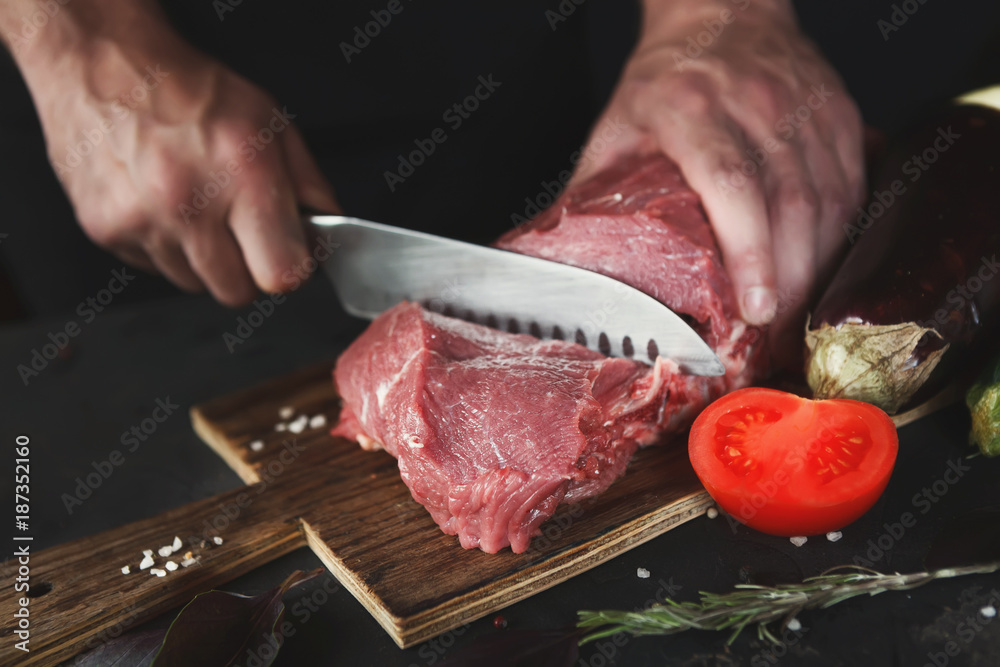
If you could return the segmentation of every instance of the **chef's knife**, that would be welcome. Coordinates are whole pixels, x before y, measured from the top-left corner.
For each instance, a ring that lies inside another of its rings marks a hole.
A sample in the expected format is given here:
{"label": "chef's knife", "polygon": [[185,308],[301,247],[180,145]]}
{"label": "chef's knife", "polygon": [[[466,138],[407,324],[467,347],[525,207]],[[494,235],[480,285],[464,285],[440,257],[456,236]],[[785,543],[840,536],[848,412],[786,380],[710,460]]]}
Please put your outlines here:
{"label": "chef's knife", "polygon": [[648,363],[658,354],[676,361],[684,372],[715,377],[726,372],[720,360],[695,331],[668,307],[626,284],[591,271],[533,257],[344,216],[312,215],[306,217],[337,249],[323,265],[347,313],[370,320],[403,300],[419,303],[430,310],[506,330],[580,343],[610,356],[625,357]]}

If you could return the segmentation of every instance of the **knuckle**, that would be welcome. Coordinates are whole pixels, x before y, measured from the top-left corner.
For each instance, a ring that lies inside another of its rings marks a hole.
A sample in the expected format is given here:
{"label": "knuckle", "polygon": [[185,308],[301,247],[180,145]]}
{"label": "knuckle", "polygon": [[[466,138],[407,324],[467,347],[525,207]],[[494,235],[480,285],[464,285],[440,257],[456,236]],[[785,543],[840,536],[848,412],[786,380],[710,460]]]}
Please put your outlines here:
{"label": "knuckle", "polygon": [[846,219],[847,213],[851,204],[851,199],[846,188],[842,187],[826,188],[822,193],[820,197],[822,204],[822,218],[827,224],[834,225],[838,225]]}
{"label": "knuckle", "polygon": [[756,244],[739,250],[737,254],[733,257],[731,263],[739,274],[751,283],[762,282],[766,284],[773,282],[775,271],[773,259],[769,251],[762,246]]}
{"label": "knuckle", "polygon": [[288,289],[288,285],[282,280],[282,276],[288,269],[282,269],[276,266],[267,266],[263,267],[259,267],[255,273],[255,278],[257,283],[261,289],[267,292],[272,293],[282,292]]}
{"label": "knuckle", "polygon": [[187,239],[183,245],[185,253],[191,266],[198,272],[203,272],[209,270],[214,266],[212,260],[215,255],[213,244],[202,238],[195,238],[193,239]]}
{"label": "knuckle", "polygon": [[671,84],[668,92],[671,103],[677,110],[688,115],[705,116],[711,113],[717,106],[710,82],[702,73],[691,72],[679,76]]}
{"label": "knuckle", "polygon": [[710,168],[710,177],[714,183],[722,184],[731,189],[739,191],[752,191],[756,186],[754,177],[759,173],[759,168],[756,163],[741,155],[731,146],[717,146],[715,150],[716,157]]}
{"label": "knuckle", "polygon": [[145,217],[139,210],[130,210],[124,211],[110,218],[102,211],[92,208],[86,208],[77,212],[78,221],[81,227],[92,240],[98,245],[105,248],[125,246],[135,242],[142,237],[147,227]]}
{"label": "knuckle", "polygon": [[172,238],[162,231],[154,229],[145,235],[143,246],[147,253],[151,256],[162,256],[167,253],[173,243]]}
{"label": "knuckle", "polygon": [[143,172],[147,201],[158,209],[167,208],[172,211],[191,198],[192,170],[182,162],[171,147],[161,144],[154,144],[148,148],[144,157]]}
{"label": "knuckle", "polygon": [[810,186],[803,184],[795,186],[784,188],[779,192],[777,205],[783,216],[793,224],[813,223],[817,218],[820,208],[820,200],[815,190]]}
{"label": "knuckle", "polygon": [[785,85],[778,79],[765,74],[746,78],[741,84],[743,101],[746,108],[755,110],[759,114],[768,119],[773,119],[778,117],[782,108],[789,106]]}
{"label": "knuckle", "polygon": [[248,117],[232,118],[227,122],[220,125],[213,138],[214,148],[220,158],[224,161],[238,157],[247,145],[249,138],[257,134],[261,126]]}

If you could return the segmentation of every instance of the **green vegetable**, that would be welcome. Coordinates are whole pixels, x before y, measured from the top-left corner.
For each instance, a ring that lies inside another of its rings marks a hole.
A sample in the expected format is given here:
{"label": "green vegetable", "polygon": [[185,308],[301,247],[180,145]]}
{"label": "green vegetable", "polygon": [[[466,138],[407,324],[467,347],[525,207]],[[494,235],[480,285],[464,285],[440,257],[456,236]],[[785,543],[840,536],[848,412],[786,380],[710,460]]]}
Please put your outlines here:
{"label": "green vegetable", "polygon": [[971,413],[972,419],[972,427],[970,435],[970,440],[979,447],[983,454],[990,456],[1000,456],[1000,358],[997,358],[990,366],[980,379],[968,392],[966,396],[966,403]]}

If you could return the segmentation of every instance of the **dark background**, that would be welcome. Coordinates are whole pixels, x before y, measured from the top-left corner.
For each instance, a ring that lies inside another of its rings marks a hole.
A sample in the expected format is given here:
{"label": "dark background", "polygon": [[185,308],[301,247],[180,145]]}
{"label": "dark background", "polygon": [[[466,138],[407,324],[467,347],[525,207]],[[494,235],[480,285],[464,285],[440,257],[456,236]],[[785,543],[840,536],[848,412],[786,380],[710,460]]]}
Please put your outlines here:
{"label": "dark background", "polygon": [[[369,10],[384,8],[384,1],[329,3],[318,12],[316,3],[304,0],[279,3],[244,2],[220,20],[212,2],[187,0],[165,4],[173,24],[191,41],[268,90],[292,112],[349,214],[471,240],[488,241],[510,228],[512,214],[524,214],[526,198],[535,198],[564,169],[605,101],[635,38],[637,15],[634,3],[588,0],[553,32],[543,11],[558,7],[557,0],[518,0],[490,10],[475,3],[445,2],[406,8],[348,65],[337,44],[352,39],[353,27],[370,19]],[[891,134],[928,104],[1000,79],[1000,4],[986,0],[912,2],[920,9],[885,40],[876,22],[890,17],[892,4],[855,0],[835,3],[796,3],[804,30],[819,44],[856,98],[867,123]],[[8,56],[1,54],[0,71],[0,231],[9,234],[0,244],[0,261],[11,282],[0,294],[7,318],[62,313],[103,287],[119,261],[93,246],[75,224],[70,207],[48,164],[31,101]],[[390,193],[382,174],[397,167],[397,157],[442,124],[441,113],[473,90],[478,76],[491,73],[504,85],[456,132],[447,128],[449,137],[411,178]],[[144,277],[116,301],[116,305],[179,293],[161,278]]]}
{"label": "dark background", "polygon": [[[511,216],[564,168],[608,92],[634,35],[634,11],[609,0],[589,0],[552,37],[541,11],[558,3],[510,3],[502,10],[409,7],[347,70],[336,44],[362,19],[370,8],[357,2],[330,19],[297,1],[269,7],[247,0],[220,23],[208,2],[174,3],[169,12],[195,43],[228,61],[288,103],[349,212],[397,224],[428,226],[465,238],[489,238],[506,229]],[[6,316],[21,319],[0,327],[0,392],[6,443],[20,432],[32,435],[32,522],[38,548],[80,538],[236,487],[241,482],[194,434],[184,414],[190,406],[338,354],[364,326],[342,315],[326,282],[311,281],[231,355],[221,337],[247,312],[226,310],[206,297],[181,296],[158,278],[141,276],[26,388],[14,370],[68,321],[76,305],[104,287],[117,261],[93,247],[79,231],[48,167],[30,101],[9,62],[0,60],[0,225],[2,262],[12,281]],[[881,501],[834,544],[815,537],[803,547],[704,517],[504,611],[510,627],[500,632],[486,619],[476,622],[442,654],[429,644],[401,652],[355,600],[341,588],[286,644],[276,665],[430,665],[507,632],[513,647],[532,641],[519,631],[567,628],[580,608],[632,608],[654,595],[661,579],[678,586],[677,599],[694,600],[699,590],[726,591],[738,582],[796,581],[863,554],[906,511],[918,514],[917,524],[873,565],[879,570],[918,571],[936,534],[973,510],[997,503],[998,462],[973,458],[970,472],[923,516],[911,498],[943,475],[950,461],[966,455],[967,416],[960,405],[902,430],[898,469]],[[870,124],[892,133],[929,103],[998,79],[995,30],[1000,9],[995,3],[927,1],[886,43],[875,24],[891,12],[890,2],[799,3],[803,25],[840,71]],[[691,632],[677,637],[632,639],[604,663],[596,646],[585,647],[577,665],[923,665],[957,635],[957,626],[987,603],[1000,578],[980,576],[850,602],[799,616],[805,630],[779,659],[749,632],[727,648],[722,634]],[[406,184],[390,195],[382,175],[399,153],[439,124],[441,111],[467,92],[477,75],[492,72],[505,86]],[[156,399],[168,396],[183,407],[71,516],[59,497],[117,444],[121,432],[148,415]],[[292,570],[319,567],[319,560],[302,549],[225,587],[251,595],[272,588]],[[1000,651],[1000,621],[977,634],[948,665],[995,665]],[[314,581],[289,596],[289,605],[322,587]],[[521,20],[533,22],[535,39],[522,36]],[[980,557],[951,540],[968,563]],[[283,30],[295,31],[296,40],[269,40]],[[637,566],[651,570],[651,579],[637,579]]]}

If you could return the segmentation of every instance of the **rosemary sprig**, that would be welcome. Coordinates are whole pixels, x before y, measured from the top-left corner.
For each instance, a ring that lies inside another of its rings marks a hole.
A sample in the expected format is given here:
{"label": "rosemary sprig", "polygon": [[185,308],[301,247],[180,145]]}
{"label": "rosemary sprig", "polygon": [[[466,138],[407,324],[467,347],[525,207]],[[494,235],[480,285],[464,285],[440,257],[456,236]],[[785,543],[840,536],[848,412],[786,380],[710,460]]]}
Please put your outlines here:
{"label": "rosemary sprig", "polygon": [[581,638],[581,644],[624,631],[635,636],[673,634],[690,629],[713,630],[733,630],[726,643],[730,645],[749,624],[757,624],[758,638],[775,644],[780,643],[768,625],[781,618],[781,630],[802,610],[828,607],[856,596],[867,594],[871,596],[890,590],[908,590],[935,580],[974,574],[985,574],[1000,571],[1000,561],[985,564],[905,574],[885,574],[866,568],[851,566],[839,566],[797,584],[784,584],[771,587],[745,584],[736,585],[736,590],[723,594],[700,592],[700,602],[676,602],[668,598],[665,603],[633,612],[610,610],[579,612],[578,627],[595,630]]}

